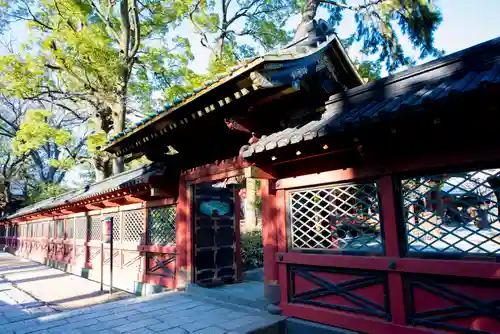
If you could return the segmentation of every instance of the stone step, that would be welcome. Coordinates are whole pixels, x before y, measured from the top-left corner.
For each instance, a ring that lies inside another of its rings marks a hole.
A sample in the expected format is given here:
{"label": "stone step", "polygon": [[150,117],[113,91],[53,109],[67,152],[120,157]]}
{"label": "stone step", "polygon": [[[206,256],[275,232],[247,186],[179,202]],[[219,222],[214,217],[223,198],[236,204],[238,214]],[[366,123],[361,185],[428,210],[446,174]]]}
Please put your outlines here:
{"label": "stone step", "polygon": [[189,284],[186,288],[186,292],[193,295],[197,295],[210,298],[231,304],[243,306],[260,310],[267,310],[268,302],[264,295],[263,283],[259,282],[241,282],[243,283],[238,283],[227,285],[211,288],[202,287],[195,284]]}

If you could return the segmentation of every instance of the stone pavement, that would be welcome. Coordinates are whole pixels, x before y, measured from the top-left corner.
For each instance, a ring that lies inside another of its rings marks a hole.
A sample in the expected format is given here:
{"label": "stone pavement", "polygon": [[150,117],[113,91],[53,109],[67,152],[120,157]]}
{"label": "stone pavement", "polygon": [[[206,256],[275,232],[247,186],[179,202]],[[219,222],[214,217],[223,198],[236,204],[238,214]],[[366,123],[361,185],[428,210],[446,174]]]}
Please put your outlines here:
{"label": "stone pavement", "polygon": [[226,303],[212,299],[180,292],[169,292],[137,298],[124,292],[115,293],[112,298],[122,298],[118,301],[109,301],[109,295],[100,293],[98,283],[54,269],[4,253],[0,253],[0,333],[147,333],[196,333],[201,334],[244,333],[276,323],[283,318],[270,315],[266,312]]}
{"label": "stone pavement", "polygon": [[88,306],[119,299],[135,297],[130,294],[119,290],[110,296],[106,291],[100,291],[100,284],[72,274],[31,261],[14,256],[8,253],[0,252],[0,305],[15,305],[24,309],[28,312],[54,312]]}
{"label": "stone pavement", "polygon": [[42,316],[37,318],[1,325],[1,332],[18,334],[31,333],[154,333],[179,334],[189,333],[204,334],[232,334],[247,333],[253,330],[269,326],[281,320],[281,317],[272,316],[265,312],[224,303],[179,292],[167,292],[159,294],[107,303],[76,310]]}

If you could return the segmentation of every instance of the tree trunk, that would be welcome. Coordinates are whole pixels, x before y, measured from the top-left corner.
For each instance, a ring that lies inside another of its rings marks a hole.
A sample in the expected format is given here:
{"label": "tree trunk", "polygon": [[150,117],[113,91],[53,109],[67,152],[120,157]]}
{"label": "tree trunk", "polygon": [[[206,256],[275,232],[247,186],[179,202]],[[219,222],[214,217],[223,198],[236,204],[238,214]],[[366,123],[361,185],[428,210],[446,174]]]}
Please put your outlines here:
{"label": "tree trunk", "polygon": [[[95,126],[96,132],[104,132],[106,136],[110,133],[112,126],[111,126],[113,110],[108,103],[101,103],[100,108],[96,112],[93,117],[93,121]],[[98,154],[93,157],[93,163],[96,180],[96,182],[102,181],[111,176],[112,173],[111,168],[111,164],[108,156],[104,156]],[[101,101],[107,101],[101,97],[98,97],[102,99]]]}
{"label": "tree trunk", "polygon": [[110,161],[106,159],[106,160],[101,157],[98,156],[94,158],[95,173],[96,179],[95,181],[98,182],[102,181],[111,176],[111,170]]}
{"label": "tree trunk", "polygon": [[[112,116],[114,132],[117,134],[124,131],[125,129],[126,105],[126,94],[123,94],[119,99],[117,103],[113,105],[112,110]],[[114,157],[112,163],[112,171],[113,175],[114,175],[124,172],[124,161],[123,157]]]}
{"label": "tree trunk", "polygon": [[316,14],[318,8],[319,2],[318,0],[307,0],[306,8],[305,8],[300,22],[296,30],[295,36],[294,37],[294,41],[297,41],[307,36],[307,23],[311,22],[314,18]]}

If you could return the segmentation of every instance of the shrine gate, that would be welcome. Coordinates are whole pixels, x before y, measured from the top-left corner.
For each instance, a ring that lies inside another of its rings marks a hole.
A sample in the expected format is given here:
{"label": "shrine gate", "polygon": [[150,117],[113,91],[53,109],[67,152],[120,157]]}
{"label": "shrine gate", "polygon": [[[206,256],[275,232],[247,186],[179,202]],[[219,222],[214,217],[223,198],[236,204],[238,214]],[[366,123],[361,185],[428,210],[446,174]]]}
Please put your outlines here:
{"label": "shrine gate", "polygon": [[498,136],[500,77],[500,40],[497,39],[384,79],[331,97],[321,118],[266,136],[243,150],[244,158],[276,176],[267,183],[263,224],[266,281],[280,286],[281,308],[284,315],[367,333],[426,333],[431,332],[500,333],[500,143]]}
{"label": "shrine gate", "polygon": [[[364,84],[338,41],[324,23],[312,22],[309,36],[278,52],[251,59],[207,82],[110,138],[102,149],[117,156],[142,153],[154,162],[163,164],[167,170],[160,178],[165,184],[167,203],[175,205],[175,288],[182,288],[191,283],[239,281],[238,232],[229,222],[237,220],[230,194],[224,195],[227,200],[215,200],[203,216],[195,199],[203,187],[242,176],[261,180],[265,282],[270,298],[278,288],[281,297],[278,303],[283,315],[366,333],[500,333],[500,230],[499,221],[500,169],[498,96],[500,84],[500,39],[493,40],[369,84]],[[174,250],[143,243],[136,246],[139,251],[168,254]],[[200,261],[208,254],[221,254],[221,262]],[[165,256],[159,268],[171,263]]]}

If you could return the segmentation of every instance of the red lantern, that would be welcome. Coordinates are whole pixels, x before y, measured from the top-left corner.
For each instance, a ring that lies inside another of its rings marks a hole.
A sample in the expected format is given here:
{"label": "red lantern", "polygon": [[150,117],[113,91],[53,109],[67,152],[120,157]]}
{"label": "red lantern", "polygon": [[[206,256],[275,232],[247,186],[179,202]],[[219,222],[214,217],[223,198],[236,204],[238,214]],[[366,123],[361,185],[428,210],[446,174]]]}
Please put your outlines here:
{"label": "red lantern", "polygon": [[102,239],[104,243],[111,243],[113,235],[113,217],[106,217],[103,222],[103,239]]}

